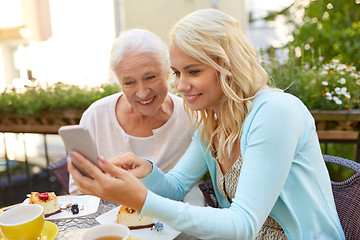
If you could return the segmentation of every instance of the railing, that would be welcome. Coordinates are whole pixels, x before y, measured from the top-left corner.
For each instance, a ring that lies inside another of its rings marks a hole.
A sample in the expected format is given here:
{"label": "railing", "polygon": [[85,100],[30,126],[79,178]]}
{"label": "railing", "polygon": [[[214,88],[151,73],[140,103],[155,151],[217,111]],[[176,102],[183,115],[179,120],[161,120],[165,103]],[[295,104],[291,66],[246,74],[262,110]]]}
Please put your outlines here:
{"label": "railing", "polygon": [[[60,194],[64,191],[63,190],[52,174],[47,168],[52,161],[55,161],[66,155],[65,148],[63,151],[62,155],[53,160],[54,156],[51,156],[49,152],[48,139],[50,135],[56,135],[59,128],[64,125],[75,124],[77,125],[84,110],[78,110],[69,109],[61,111],[59,110],[51,111],[38,117],[29,116],[25,116],[17,114],[3,114],[0,118],[0,132],[2,133],[3,151],[3,155],[5,167],[5,171],[0,179],[0,188],[1,192],[0,199],[0,207],[15,203],[25,199],[26,194],[32,191],[54,191]],[[42,137],[42,145],[44,153],[44,157],[39,157],[44,159],[45,162],[40,165],[44,166],[42,167],[40,172],[34,173],[31,170],[32,164],[29,162],[27,150],[27,143],[24,136],[31,133]],[[22,136],[22,143],[24,150],[24,154],[23,158],[18,165],[21,165],[21,170],[25,170],[20,174],[12,174],[12,164],[15,162],[9,157],[8,148],[8,142],[5,135],[9,133],[17,134],[17,136]]]}
{"label": "railing", "polygon": [[[46,168],[52,161],[49,151],[47,139],[49,135],[56,135],[60,126],[78,123],[84,110],[77,110],[69,109],[64,111],[57,110],[44,114],[40,117],[28,117],[15,114],[8,114],[0,116],[0,133],[2,133],[3,138],[5,165],[5,180],[1,179],[0,186],[1,188],[0,205],[7,205],[24,200],[26,193],[33,191],[59,191],[60,186],[53,175]],[[360,141],[359,137],[360,127],[360,110],[352,111],[311,111],[316,122],[318,135],[321,142],[325,144],[325,155],[327,152],[327,143],[350,143],[356,145],[355,161],[360,162]],[[40,134],[43,139],[43,145],[45,161],[45,167],[41,173],[40,180],[35,183],[33,182],[35,174],[31,173],[30,168],[31,166],[28,159],[28,155],[26,151],[26,144],[25,137],[23,137],[24,155],[24,163],[25,173],[22,180],[24,183],[21,191],[16,190],[15,181],[16,176],[12,176],[11,171],[11,163],[7,151],[7,143],[5,133],[13,133],[25,136],[25,134],[30,133]],[[40,181],[45,178],[45,183]],[[64,156],[66,154],[64,149]],[[62,155],[57,158],[60,159]]]}
{"label": "railing", "polygon": [[[50,163],[50,158],[48,150],[47,134],[40,134],[43,139],[43,145],[45,156],[45,163],[38,164],[46,167],[41,168],[40,166],[37,167],[38,171],[35,173],[31,172],[34,165],[30,163],[27,151],[27,144],[25,138],[25,133],[15,133],[18,135],[22,135],[22,141],[24,152],[23,159],[19,160],[9,156],[8,150],[8,143],[6,139],[6,135],[3,131],[2,136],[4,151],[4,158],[6,166],[5,171],[6,176],[1,179],[1,184],[0,184],[2,195],[0,199],[1,200],[0,205],[7,205],[18,202],[19,198],[24,199],[26,194],[32,191],[53,191],[59,191],[55,183],[56,183],[50,172],[46,168]],[[17,170],[13,170],[16,166]]]}
{"label": "railing", "polygon": [[360,109],[356,109],[354,110],[344,110],[328,111],[312,110],[311,112],[315,120],[316,124],[317,131],[320,142],[325,144],[325,149],[324,154],[327,154],[327,143],[346,143],[355,144],[355,154],[354,160],[360,163]]}

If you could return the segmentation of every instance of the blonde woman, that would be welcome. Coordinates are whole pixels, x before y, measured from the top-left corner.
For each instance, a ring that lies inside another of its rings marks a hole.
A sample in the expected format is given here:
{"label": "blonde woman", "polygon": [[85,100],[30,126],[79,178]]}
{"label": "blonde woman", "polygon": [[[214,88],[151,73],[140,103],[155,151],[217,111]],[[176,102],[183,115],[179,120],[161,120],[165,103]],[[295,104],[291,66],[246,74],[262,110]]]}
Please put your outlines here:
{"label": "blonde woman", "polygon": [[[186,101],[187,107],[200,116],[198,131],[187,151],[174,168],[165,175],[151,161],[140,159],[134,156],[119,157],[110,161],[99,159],[101,169],[114,177],[103,174],[100,170],[89,165],[81,155],[72,153],[85,166],[91,169],[91,173],[95,180],[90,180],[82,175],[70,164],[69,169],[80,189],[87,194],[91,194],[132,207],[144,215],[150,216],[162,221],[183,232],[205,239],[345,239],[335,207],[329,176],[323,160],[312,116],[300,100],[268,85],[268,76],[259,63],[255,49],[244,39],[236,19],[218,10],[206,9],[193,12],[178,22],[171,32],[170,59],[172,68],[176,77],[176,85]],[[186,192],[209,170],[221,210],[217,208],[191,206],[180,201]],[[135,177],[141,178],[141,182],[136,181]]]}

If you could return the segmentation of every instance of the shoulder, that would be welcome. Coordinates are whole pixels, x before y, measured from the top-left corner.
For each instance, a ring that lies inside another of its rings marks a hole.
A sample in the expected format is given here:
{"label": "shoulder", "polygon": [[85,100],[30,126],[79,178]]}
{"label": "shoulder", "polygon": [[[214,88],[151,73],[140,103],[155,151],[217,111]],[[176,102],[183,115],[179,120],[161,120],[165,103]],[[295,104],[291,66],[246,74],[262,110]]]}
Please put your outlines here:
{"label": "shoulder", "polygon": [[177,117],[177,115],[184,116],[186,115],[187,116],[185,109],[184,110],[183,100],[182,98],[170,93],[168,93],[168,95],[170,98],[172,100],[174,109],[173,108],[173,112]]}
{"label": "shoulder", "polygon": [[314,121],[310,112],[300,99],[290,94],[270,89],[266,89],[259,92],[253,102],[251,110],[244,123],[244,128],[248,129],[252,126],[264,128],[271,128],[274,130],[276,126],[277,131],[285,131],[291,129],[298,129],[300,132],[306,129],[311,131],[314,127]]}
{"label": "shoulder", "polygon": [[308,124],[312,124],[313,120],[311,114],[307,108],[300,99],[290,94],[270,89],[261,90],[256,96],[253,102],[251,110],[247,117],[244,127],[248,127],[255,122],[261,125],[266,126],[264,123],[280,125],[278,124],[288,124],[290,123],[300,125]]}
{"label": "shoulder", "polygon": [[269,89],[261,90],[256,96],[253,102],[251,111],[249,115],[257,115],[261,113],[267,114],[267,117],[273,117],[277,118],[286,116],[289,117],[292,115],[297,116],[301,116],[310,115],[310,114],[307,108],[300,99],[293,95],[280,91]]}
{"label": "shoulder", "polygon": [[183,104],[183,100],[182,98],[171,93],[168,93],[168,95],[172,101],[173,101],[174,105],[181,105]]}
{"label": "shoulder", "polygon": [[105,97],[98,100],[94,102],[87,108],[83,114],[83,118],[91,115],[101,113],[107,111],[113,106],[115,107],[116,102],[118,98],[122,95],[122,92],[119,92]]}
{"label": "shoulder", "polygon": [[119,92],[105,97],[98,100],[92,103],[87,110],[93,110],[91,109],[101,108],[105,106],[103,105],[107,105],[111,104],[119,98],[122,94],[122,92]]}
{"label": "shoulder", "polygon": [[265,104],[270,107],[274,107],[278,106],[279,108],[288,107],[299,107],[304,106],[301,100],[296,97],[293,95],[284,92],[271,89],[266,89],[259,91],[255,98],[253,103],[253,107],[255,108],[260,107]]}

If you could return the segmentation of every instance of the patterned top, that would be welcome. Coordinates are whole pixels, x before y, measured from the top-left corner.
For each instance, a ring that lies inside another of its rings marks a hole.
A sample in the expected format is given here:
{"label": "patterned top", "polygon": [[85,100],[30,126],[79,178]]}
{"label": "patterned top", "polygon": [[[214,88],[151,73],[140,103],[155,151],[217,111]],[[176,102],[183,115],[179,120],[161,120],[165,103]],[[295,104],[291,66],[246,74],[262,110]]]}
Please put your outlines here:
{"label": "patterned top", "polygon": [[[217,186],[221,194],[231,203],[233,198],[235,197],[236,189],[242,165],[242,160],[240,156],[239,158],[233,165],[228,172],[224,176],[219,165],[217,161],[216,166],[216,174],[217,178],[216,180]],[[263,225],[256,238],[256,240],[265,240],[276,239],[281,240],[288,239],[284,232],[282,228],[272,217],[268,216],[268,217]]]}

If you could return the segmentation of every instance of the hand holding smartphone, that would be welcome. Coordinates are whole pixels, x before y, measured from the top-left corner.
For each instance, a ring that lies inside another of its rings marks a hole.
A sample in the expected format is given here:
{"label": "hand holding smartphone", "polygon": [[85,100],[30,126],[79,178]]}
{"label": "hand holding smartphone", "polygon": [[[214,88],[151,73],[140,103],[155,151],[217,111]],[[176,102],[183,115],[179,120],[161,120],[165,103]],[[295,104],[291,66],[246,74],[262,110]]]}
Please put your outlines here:
{"label": "hand holding smartphone", "polygon": [[71,151],[75,151],[79,153],[89,160],[95,165],[98,166],[98,156],[97,151],[94,144],[88,131],[85,127],[78,125],[70,125],[66,126],[61,126],[58,132],[62,139],[64,143],[67,152],[72,162],[81,173],[86,176],[91,177],[86,171],[70,154]]}

